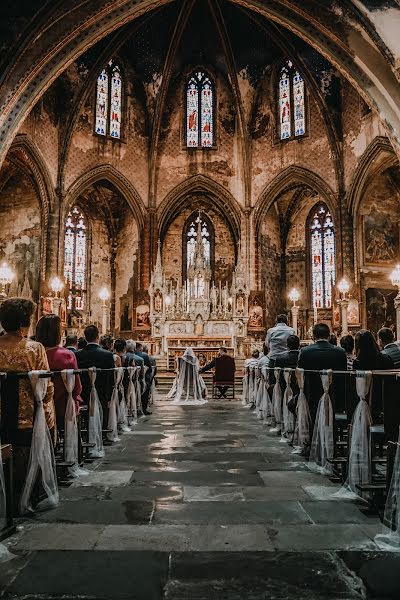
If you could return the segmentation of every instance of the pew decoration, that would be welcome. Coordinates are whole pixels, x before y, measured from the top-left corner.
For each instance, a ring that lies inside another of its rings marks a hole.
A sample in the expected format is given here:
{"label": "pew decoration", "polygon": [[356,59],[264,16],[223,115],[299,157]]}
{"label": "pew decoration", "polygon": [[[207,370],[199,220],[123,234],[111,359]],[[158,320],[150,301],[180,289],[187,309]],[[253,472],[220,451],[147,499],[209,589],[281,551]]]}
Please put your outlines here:
{"label": "pew decoration", "polygon": [[329,389],[332,381],[332,370],[325,370],[320,373],[323,390],[323,394],[318,405],[312,440],[308,467],[310,470],[324,474],[332,474],[332,468],[330,462],[333,458],[334,452],[334,440],[333,429],[334,417],[332,405],[329,393]]}
{"label": "pew decoration", "polygon": [[145,389],[145,386],[143,386],[143,382],[145,381],[144,376],[145,378],[145,371],[148,367],[139,367],[141,373],[143,368],[143,380],[141,377],[137,377],[136,380],[136,388],[137,406],[138,410],[143,414],[143,410],[142,401],[141,399]]}
{"label": "pew decoration", "polygon": [[68,394],[64,422],[64,458],[66,462],[73,463],[73,466],[68,468],[69,474],[73,477],[78,477],[88,475],[89,471],[80,467],[78,454],[79,452],[79,436],[76,411],[75,402],[73,396],[73,392],[75,385],[75,378],[74,370],[69,369],[61,371],[61,376]]}
{"label": "pew decoration", "polygon": [[88,369],[88,374],[91,385],[91,389],[89,401],[89,442],[95,444],[90,452],[90,456],[94,458],[100,458],[104,456],[104,451],[102,435],[103,413],[102,408],[95,385],[97,375],[94,367]]}
{"label": "pew decoration", "polygon": [[400,551],[400,430],[399,435],[393,469],[392,479],[390,484],[385,506],[383,520],[383,532],[375,536],[374,540],[378,547],[383,550],[396,551]]}
{"label": "pew decoration", "polygon": [[118,389],[119,402],[117,408],[117,416],[118,428],[122,433],[126,433],[131,431],[128,425],[128,414],[126,401],[125,396],[124,379],[125,373],[123,367],[119,367],[116,374],[116,379],[118,379],[119,383],[116,382]]}
{"label": "pew decoration", "polygon": [[308,403],[304,391],[305,380],[304,373],[304,369],[296,368],[296,377],[299,389],[296,411],[296,421],[293,442],[293,454],[301,454],[309,446],[310,438],[310,434],[311,418]]}
{"label": "pew decoration", "polygon": [[43,403],[47,390],[49,380],[48,377],[39,377],[46,371],[30,371],[29,376],[37,405],[33,428],[29,462],[26,478],[20,501],[20,513],[24,514],[29,511],[33,512],[31,504],[31,499],[35,486],[38,474],[40,473],[41,481],[42,485],[47,496],[47,499],[39,503],[39,507],[55,507],[59,501],[59,496],[56,471],[54,451],[50,434],[46,421]]}
{"label": "pew decoration", "polygon": [[290,368],[285,368],[283,373],[286,386],[283,398],[283,421],[282,436],[281,441],[288,442],[291,434],[293,434],[294,428],[294,415],[289,410],[288,406],[289,402],[293,399],[293,390],[291,386],[292,374],[293,370]]}
{"label": "pew decoration", "polygon": [[350,431],[350,438],[348,464],[348,476],[343,486],[334,496],[340,498],[360,499],[360,494],[357,490],[357,485],[362,484],[367,484],[371,482],[371,444],[370,429],[372,422],[370,409],[367,398],[371,388],[372,378],[372,372],[368,371],[356,371],[356,389],[359,400],[353,415]]}
{"label": "pew decoration", "polygon": [[137,391],[136,386],[137,370],[140,370],[140,367],[129,366],[127,370],[128,383],[127,387],[126,396],[126,400],[128,420],[128,424],[132,426],[137,424],[138,415],[137,406]]}
{"label": "pew decoration", "polygon": [[119,387],[123,377],[123,368],[117,368],[114,374],[114,386],[109,407],[108,426],[108,431],[107,436],[108,440],[112,442],[117,442],[121,440],[118,436],[118,418],[119,396]]}
{"label": "pew decoration", "polygon": [[249,392],[249,379],[250,375],[249,370],[248,368],[245,368],[245,373],[243,379],[243,388],[242,405],[245,406],[248,404]]}
{"label": "pew decoration", "polygon": [[257,410],[257,418],[265,422],[271,416],[272,410],[271,400],[269,395],[268,386],[268,370],[266,367],[262,367],[259,371],[260,381],[258,389],[256,406]]}
{"label": "pew decoration", "polygon": [[274,368],[274,372],[275,382],[272,395],[273,415],[274,425],[269,431],[272,433],[278,433],[281,431],[282,419],[282,393],[280,383],[280,378],[281,368],[277,367],[278,368]]}

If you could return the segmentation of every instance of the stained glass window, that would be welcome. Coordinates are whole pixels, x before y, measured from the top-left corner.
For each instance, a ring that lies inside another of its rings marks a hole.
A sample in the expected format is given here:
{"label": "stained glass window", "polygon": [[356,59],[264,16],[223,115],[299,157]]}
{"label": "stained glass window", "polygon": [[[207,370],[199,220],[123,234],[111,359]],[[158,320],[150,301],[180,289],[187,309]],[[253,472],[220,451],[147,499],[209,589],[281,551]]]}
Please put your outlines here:
{"label": "stained glass window", "polygon": [[194,259],[197,236],[198,225],[201,219],[201,231],[205,258],[207,266],[210,266],[211,260],[211,239],[209,227],[206,221],[201,218],[201,215],[197,215],[197,217],[190,221],[187,231],[187,269],[193,263]]}
{"label": "stained glass window", "polygon": [[115,139],[121,139],[123,90],[123,82],[120,68],[111,61],[103,71],[102,71],[97,80],[96,97],[96,119],[95,132],[100,135],[109,136]]}
{"label": "stained glass window", "polygon": [[82,211],[75,205],[68,214],[65,224],[64,255],[64,278],[69,288],[68,305],[68,309],[75,308],[82,311],[85,307],[86,293],[87,253],[87,225],[86,218]]}
{"label": "stained glass window", "polygon": [[312,288],[312,300],[313,308],[332,308],[332,291],[336,278],[335,251],[335,237],[333,220],[327,207],[323,204],[319,204],[313,210],[312,217],[310,221],[310,236]]}
{"label": "stained glass window", "polygon": [[292,139],[296,137],[303,136],[306,132],[305,93],[305,86],[303,78],[290,61],[287,62],[280,71],[278,96],[279,100],[279,135],[281,140],[285,140]]}
{"label": "stained glass window", "polygon": [[202,148],[212,147],[214,143],[214,90],[213,85],[209,77],[204,73],[200,71],[190,76],[186,89],[186,143],[187,147],[191,148],[204,147]]}

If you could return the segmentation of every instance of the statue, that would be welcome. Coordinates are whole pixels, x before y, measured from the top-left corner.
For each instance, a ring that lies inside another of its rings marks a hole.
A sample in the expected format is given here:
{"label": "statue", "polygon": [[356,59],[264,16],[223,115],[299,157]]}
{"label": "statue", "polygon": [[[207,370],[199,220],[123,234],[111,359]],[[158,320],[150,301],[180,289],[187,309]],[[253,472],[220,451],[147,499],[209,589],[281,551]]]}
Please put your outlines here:
{"label": "statue", "polygon": [[199,336],[203,335],[204,331],[204,325],[202,317],[199,314],[196,318],[195,327],[195,334]]}

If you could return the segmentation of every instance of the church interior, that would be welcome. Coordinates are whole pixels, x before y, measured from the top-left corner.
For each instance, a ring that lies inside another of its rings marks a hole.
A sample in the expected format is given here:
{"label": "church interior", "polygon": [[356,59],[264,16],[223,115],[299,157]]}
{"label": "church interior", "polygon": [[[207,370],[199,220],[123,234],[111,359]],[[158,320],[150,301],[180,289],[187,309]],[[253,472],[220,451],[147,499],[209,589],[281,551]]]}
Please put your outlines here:
{"label": "church interior", "polygon": [[[173,379],[176,361],[190,345],[206,363],[224,346],[240,367],[264,341],[278,314],[285,313],[303,342],[311,340],[313,326],[322,321],[338,336],[385,327],[400,335],[400,1],[391,0],[15,0],[0,7],[0,301],[17,296],[32,299],[37,306],[32,325],[44,315],[56,314],[61,318],[63,334],[81,336],[88,325],[96,325],[101,333],[147,344],[158,365],[161,386]],[[6,562],[0,573],[0,598],[124,598],[183,600],[338,599],[396,598],[400,588],[394,573],[400,564],[398,554],[379,552],[372,539],[381,525],[347,503],[319,498],[313,487],[334,485],[309,472],[275,439],[267,439],[259,422],[227,405],[219,410],[171,408],[163,395],[159,410],[106,452],[106,457],[94,469],[86,483],[62,491],[64,508],[19,525],[26,532],[8,547],[18,558]],[[46,582],[46,570],[54,559],[55,569]],[[267,501],[262,495],[263,485],[271,488]]]}

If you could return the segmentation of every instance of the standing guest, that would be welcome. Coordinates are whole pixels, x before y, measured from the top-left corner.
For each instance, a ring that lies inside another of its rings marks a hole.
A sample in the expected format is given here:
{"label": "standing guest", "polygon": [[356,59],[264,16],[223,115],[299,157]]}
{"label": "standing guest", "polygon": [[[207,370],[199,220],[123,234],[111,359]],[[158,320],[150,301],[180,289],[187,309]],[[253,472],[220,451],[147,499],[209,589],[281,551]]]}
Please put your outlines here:
{"label": "standing guest", "polygon": [[[35,408],[35,400],[33,391],[29,378],[21,378],[16,381],[8,377],[2,382],[0,434],[2,443],[11,443],[13,447],[13,470],[15,501],[16,507],[22,491],[29,459]],[[27,373],[33,370],[40,370],[49,371],[49,365],[45,349],[41,343],[27,339],[32,319],[36,306],[31,300],[20,298],[11,298],[3,301],[0,307],[0,321],[5,333],[0,338],[0,370],[9,373],[22,372]],[[53,395],[53,383],[49,381],[46,394],[43,400],[46,422],[52,436],[54,440],[55,414]]]}
{"label": "standing guest", "polygon": [[259,368],[266,367],[270,366],[269,365],[269,361],[270,361],[268,354],[268,348],[265,342],[264,341],[263,348],[263,354],[260,356],[258,364]]}
{"label": "standing guest", "polygon": [[87,342],[85,338],[83,337],[79,337],[78,342],[78,350],[80,350],[84,348],[87,344]]}
{"label": "standing guest", "polygon": [[[112,352],[106,350],[99,345],[99,331],[96,325],[90,325],[85,328],[84,333],[87,344],[82,350],[78,351],[76,356],[79,369],[87,369],[93,367],[100,369],[114,369],[114,360]],[[106,373],[98,373],[95,384],[103,411],[103,423],[108,423],[108,406],[112,393],[114,377],[114,371]],[[82,386],[82,398],[87,405],[90,397],[91,386],[88,375],[84,372],[81,376]]]}
{"label": "standing guest", "polygon": [[[329,343],[330,331],[328,326],[324,323],[318,323],[313,328],[313,335],[314,343],[300,350],[298,366],[306,370],[312,370],[319,371],[327,369],[342,371],[347,371],[347,362],[345,349],[333,346]],[[309,403],[312,426],[312,431],[314,427],[318,405],[323,393],[321,378],[319,373],[305,373],[305,393]],[[333,380],[331,397],[334,412],[338,412],[344,410],[345,389],[345,376],[341,375],[337,375]]]}
{"label": "standing guest", "polygon": [[[53,314],[49,314],[40,318],[36,326],[36,339],[45,347],[50,369],[53,371],[60,371],[66,369],[72,369],[76,370],[78,367],[75,353],[66,348],[60,346],[62,334],[62,328],[61,319],[57,316]],[[57,429],[64,429],[64,420],[68,394],[61,376],[54,377],[54,400],[56,415]],[[79,411],[79,407],[82,402],[81,395],[82,387],[79,375],[75,375],[75,385],[73,393],[77,414]]]}
{"label": "standing guest", "polygon": [[148,355],[143,352],[143,344],[140,342],[135,342],[135,352],[144,362],[144,366],[148,367],[145,377],[146,388],[142,396],[142,400],[143,414],[148,415],[153,414],[147,410],[151,388],[152,380],[153,379],[152,372],[152,366]]}
{"label": "standing guest", "polygon": [[393,331],[387,327],[382,327],[378,332],[378,339],[379,345],[382,350],[382,354],[390,356],[393,362],[394,369],[400,368],[400,348],[399,344],[395,343],[395,337]]}
{"label": "standing guest", "polygon": [[[392,358],[387,354],[380,353],[379,347],[372,333],[368,330],[360,330],[355,337],[355,347],[356,357],[353,363],[353,370],[389,370],[394,368],[394,364]],[[374,422],[380,422],[383,409],[383,393],[384,377],[379,375],[374,375],[372,382],[372,400],[371,407],[372,417]]]}
{"label": "standing guest", "polygon": [[78,339],[76,335],[72,334],[66,336],[65,348],[75,353],[78,351]]}
{"label": "standing guest", "polygon": [[349,334],[344,336],[340,340],[340,346],[345,350],[347,359],[347,370],[353,370],[354,354],[354,348],[355,344],[354,337]]}
{"label": "standing guest", "polygon": [[268,329],[265,342],[267,346],[269,357],[272,358],[278,354],[287,350],[287,339],[290,335],[294,335],[295,331],[292,327],[288,326],[288,317],[284,314],[279,314],[276,319],[276,324],[273,328]]}

